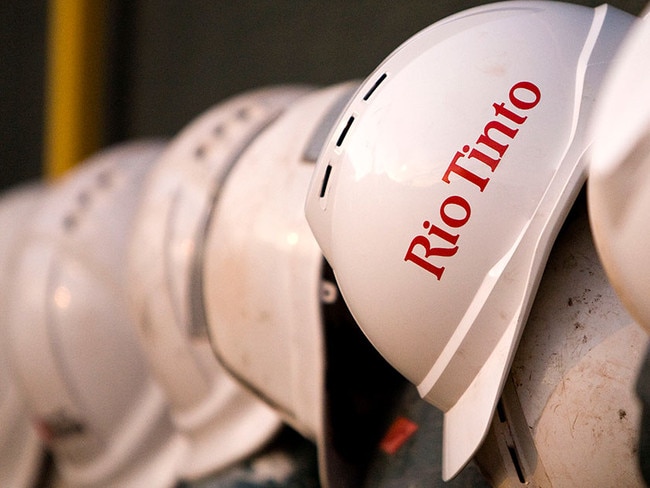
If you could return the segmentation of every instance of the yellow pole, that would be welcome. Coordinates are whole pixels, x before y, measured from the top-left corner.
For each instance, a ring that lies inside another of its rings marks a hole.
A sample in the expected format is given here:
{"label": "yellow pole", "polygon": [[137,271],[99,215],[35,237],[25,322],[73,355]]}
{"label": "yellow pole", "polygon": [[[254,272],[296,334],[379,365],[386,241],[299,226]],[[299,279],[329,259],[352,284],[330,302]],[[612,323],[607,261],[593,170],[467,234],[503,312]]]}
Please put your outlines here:
{"label": "yellow pole", "polygon": [[105,46],[106,18],[105,2],[101,0],[51,0],[49,5],[48,24],[44,158],[44,169],[47,179],[55,179],[101,147],[104,131],[105,107],[105,91],[104,87],[106,58]]}

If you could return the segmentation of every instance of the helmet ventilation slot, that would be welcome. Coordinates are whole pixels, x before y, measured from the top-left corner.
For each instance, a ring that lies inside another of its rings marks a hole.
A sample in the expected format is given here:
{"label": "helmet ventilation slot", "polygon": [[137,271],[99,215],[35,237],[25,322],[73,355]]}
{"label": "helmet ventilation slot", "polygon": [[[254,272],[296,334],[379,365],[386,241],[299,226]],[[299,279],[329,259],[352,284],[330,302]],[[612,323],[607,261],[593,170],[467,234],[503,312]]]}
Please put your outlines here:
{"label": "helmet ventilation slot", "polygon": [[518,478],[521,484],[525,484],[527,483],[523,473],[522,467],[519,461],[519,459],[515,448],[511,446],[508,446],[508,451],[509,453]]}
{"label": "helmet ventilation slot", "polygon": [[338,139],[337,138],[336,146],[339,147],[341,146],[351,126],[354,121],[354,116],[350,116],[345,126]]}
{"label": "helmet ventilation slot", "polygon": [[386,79],[387,75],[386,73],[383,73],[377,80],[364,96],[363,99],[364,101],[368,101],[369,99],[373,94],[382,82]]}
{"label": "helmet ventilation slot", "polygon": [[328,164],[326,168],[320,192],[320,198],[323,198],[325,194],[329,180],[331,174],[332,168],[331,164]]}
{"label": "helmet ventilation slot", "polygon": [[515,445],[514,440],[510,431],[509,420],[504,407],[502,398],[500,399],[497,405],[497,415],[504,428],[504,432],[507,432],[506,439],[506,445],[508,453],[512,462],[513,467],[520,483],[525,484],[526,482],[526,478]]}

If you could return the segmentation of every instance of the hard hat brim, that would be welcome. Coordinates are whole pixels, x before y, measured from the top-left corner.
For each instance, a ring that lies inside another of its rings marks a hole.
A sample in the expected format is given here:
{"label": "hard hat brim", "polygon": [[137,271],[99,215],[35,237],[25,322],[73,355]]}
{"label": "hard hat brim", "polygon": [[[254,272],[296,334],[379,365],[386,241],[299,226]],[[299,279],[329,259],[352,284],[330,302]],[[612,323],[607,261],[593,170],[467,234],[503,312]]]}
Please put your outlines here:
{"label": "hard hat brim", "polygon": [[469,387],[454,406],[444,414],[443,427],[443,455],[442,474],[443,480],[448,481],[453,478],[460,472],[473,456],[482,443],[486,436],[499,399],[500,394],[509,371],[509,366],[516,347],[512,347],[516,340],[518,331],[520,327],[517,321],[512,321],[480,371]]}
{"label": "hard hat brim", "polygon": [[[581,157],[573,156],[574,163],[564,166],[554,175],[538,208],[511,248],[490,271],[475,297],[475,301],[480,303],[476,311],[469,310],[471,324],[455,346],[461,349],[466,336],[471,336],[471,329],[485,330],[490,328],[503,331],[485,359],[483,365],[454,405],[445,411],[443,429],[443,479],[448,480],[454,477],[470,460],[485,438],[513,359],[548,257],[557,235],[586,178],[586,167]],[[434,374],[435,366],[417,387],[424,398],[433,388],[441,374]]]}

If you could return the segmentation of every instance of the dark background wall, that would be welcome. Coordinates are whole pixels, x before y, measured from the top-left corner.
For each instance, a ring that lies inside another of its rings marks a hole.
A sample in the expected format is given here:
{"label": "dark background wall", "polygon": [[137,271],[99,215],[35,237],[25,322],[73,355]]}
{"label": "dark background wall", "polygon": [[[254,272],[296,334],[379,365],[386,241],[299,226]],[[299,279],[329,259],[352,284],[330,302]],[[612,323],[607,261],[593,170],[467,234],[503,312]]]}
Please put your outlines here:
{"label": "dark background wall", "polygon": [[43,106],[46,23],[44,2],[26,1],[0,2],[0,188],[4,188],[16,182],[37,177],[41,172],[43,125]]}
{"label": "dark background wall", "polygon": [[[110,0],[107,90],[110,103],[105,143],[148,136],[171,136],[198,114],[226,97],[250,88],[273,84],[294,82],[326,85],[354,78],[363,78],[396,47],[420,29],[454,12],[487,2],[479,0],[376,0],[372,1],[258,0],[174,0]],[[0,145],[0,189],[39,176],[42,171],[43,105],[47,1],[0,2]],[[646,4],[646,0],[618,0],[610,3],[631,13],[638,14]],[[601,2],[582,0],[583,4],[595,6]]]}

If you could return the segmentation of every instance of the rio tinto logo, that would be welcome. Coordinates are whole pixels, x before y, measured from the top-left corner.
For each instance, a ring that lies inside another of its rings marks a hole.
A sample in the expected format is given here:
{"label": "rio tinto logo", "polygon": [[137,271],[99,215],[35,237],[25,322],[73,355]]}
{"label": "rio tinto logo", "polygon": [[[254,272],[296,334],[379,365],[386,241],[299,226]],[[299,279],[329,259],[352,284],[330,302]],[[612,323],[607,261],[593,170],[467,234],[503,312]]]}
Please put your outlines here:
{"label": "rio tinto logo", "polygon": [[[465,145],[462,150],[456,152],[441,179],[449,185],[454,179],[461,178],[473,184],[482,193],[491,179],[471,171],[463,165],[463,161],[472,159],[482,163],[494,172],[510,146],[497,141],[493,136],[497,133],[503,134],[498,138],[514,140],[519,131],[519,127],[524,125],[528,118],[524,113],[535,108],[541,100],[541,92],[538,86],[528,81],[520,81],[511,87],[508,98],[510,103],[507,107],[505,102],[491,104],[495,113],[495,118],[487,123],[473,146]],[[465,198],[459,195],[452,195],[441,203],[439,210],[441,225],[437,225],[427,219],[422,224],[427,231],[426,235],[416,235],[410,242],[404,260],[412,263],[432,274],[440,281],[446,268],[433,262],[440,263],[434,258],[447,258],[455,255],[459,248],[457,244],[460,234],[456,231],[469,221],[471,216],[471,206]]]}

